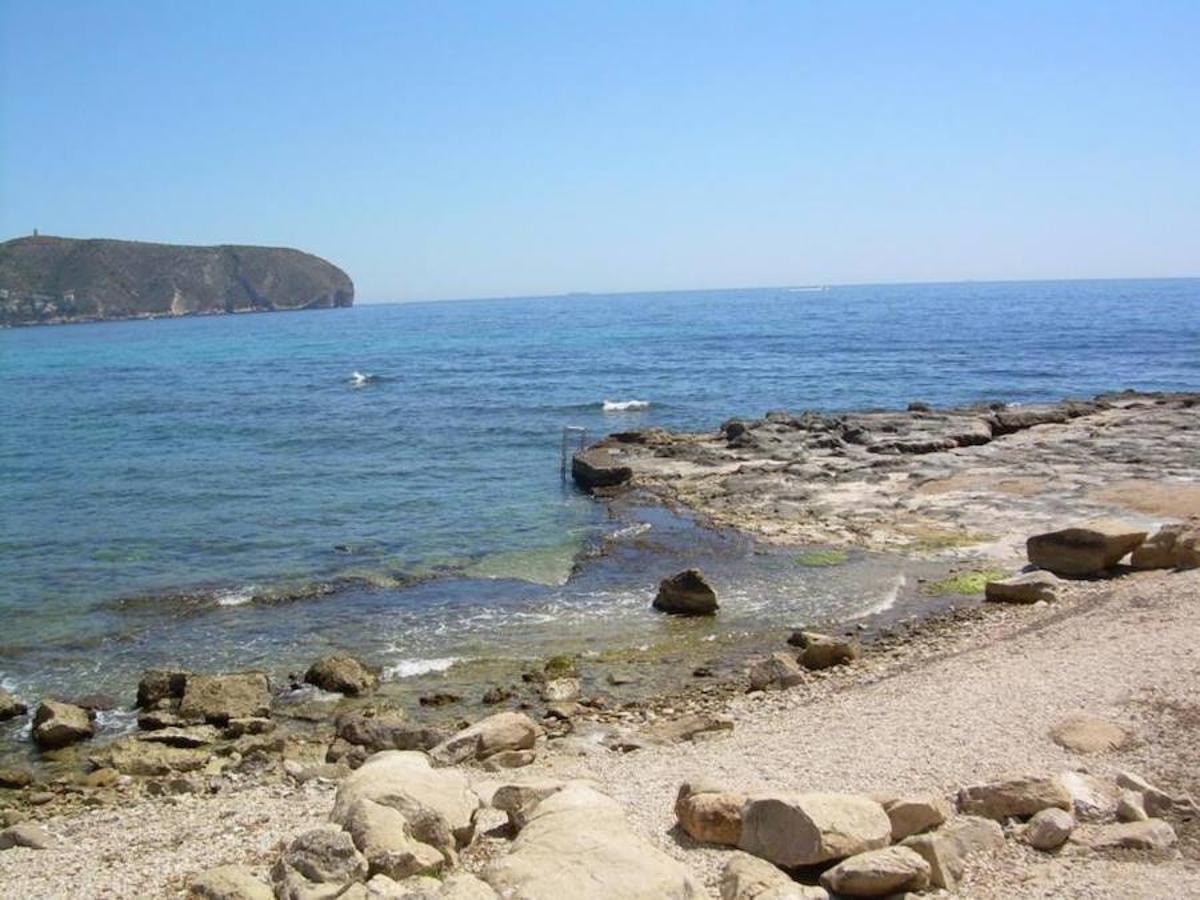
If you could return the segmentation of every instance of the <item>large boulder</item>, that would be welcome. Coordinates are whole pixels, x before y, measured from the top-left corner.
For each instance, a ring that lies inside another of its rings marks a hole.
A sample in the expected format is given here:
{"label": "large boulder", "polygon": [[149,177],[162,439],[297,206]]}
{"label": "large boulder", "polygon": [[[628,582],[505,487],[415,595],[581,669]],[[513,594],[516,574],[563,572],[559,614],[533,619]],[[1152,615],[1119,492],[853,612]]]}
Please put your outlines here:
{"label": "large boulder", "polygon": [[891,837],[891,823],[882,806],[869,798],[848,794],[807,793],[750,797],[743,809],[739,848],[781,866],[805,866],[843,858],[889,845]]}
{"label": "large boulder", "polygon": [[1146,539],[1131,555],[1131,565],[1138,569],[1159,569],[1172,568],[1187,569],[1200,567],[1200,517],[1193,517],[1186,522],[1164,525]]}
{"label": "large boulder", "polygon": [[716,593],[699,570],[689,569],[662,580],[653,603],[654,608],[663,612],[679,615],[711,615],[716,613],[719,607]]}
{"label": "large boulder", "polygon": [[763,690],[774,687],[787,689],[803,682],[804,675],[793,654],[778,651],[763,659],[752,662],[749,669],[750,690]]}
{"label": "large boulder", "polygon": [[453,765],[472,760],[483,760],[499,752],[509,750],[525,750],[533,748],[542,732],[538,725],[524,713],[504,712],[490,716],[455,734],[432,749],[429,755],[437,762],[444,765]]}
{"label": "large boulder", "polygon": [[1033,536],[1027,540],[1027,551],[1030,564],[1062,576],[1088,576],[1101,574],[1113,568],[1126,555],[1138,547],[1146,539],[1147,531],[1115,519],[1097,519],[1078,526]]}
{"label": "large boulder", "polygon": [[446,740],[449,735],[445,729],[408,722],[402,711],[392,710],[377,712],[369,709],[351,712],[339,717],[336,724],[338,736],[351,744],[363,747],[372,752],[388,750],[429,750]]}
{"label": "large boulder", "polygon": [[375,755],[342,781],[337,791],[331,820],[344,826],[350,819],[356,805],[364,799],[395,810],[404,817],[414,838],[437,849],[450,860],[458,847],[468,844],[474,833],[474,820],[481,802],[460,772],[432,768],[427,757],[419,752],[387,751]]}
{"label": "large boulder", "polygon": [[612,487],[625,483],[632,478],[633,472],[625,455],[626,451],[618,447],[608,446],[594,446],[575,453],[572,459],[572,476],[577,485],[590,492],[597,488]]}
{"label": "large boulder", "polygon": [[706,896],[700,885],[682,865],[633,832],[616,802],[586,786],[573,784],[541,801],[530,813],[529,820],[511,846],[510,852],[487,867],[482,876],[500,895],[511,900],[610,900],[695,900]]}
{"label": "large boulder", "polygon": [[232,719],[238,719],[270,716],[270,687],[267,675],[259,670],[235,673],[214,675],[195,674],[187,676],[178,714],[186,720],[200,720],[224,726]]}
{"label": "large boulder", "polygon": [[342,654],[332,654],[319,659],[310,666],[304,677],[305,682],[317,686],[323,690],[352,696],[368,692],[379,685],[379,674],[353,656]]}
{"label": "large boulder", "polygon": [[1023,776],[1005,780],[966,787],[960,790],[958,797],[958,808],[963,814],[1001,820],[1013,817],[1028,817],[1047,808],[1057,808],[1070,811],[1072,807],[1072,797],[1058,777]]}
{"label": "large boulder", "polygon": [[807,669],[819,670],[838,665],[850,664],[861,656],[861,647],[856,639],[844,637],[839,637],[811,631],[801,631],[793,634],[789,641],[803,648],[798,661]]}
{"label": "large boulder", "polygon": [[986,582],[984,592],[986,601],[1020,604],[1031,604],[1039,602],[1053,602],[1057,600],[1064,582],[1050,571],[1036,570],[1001,580]]}
{"label": "large boulder", "polygon": [[717,786],[698,782],[685,782],[679,789],[674,809],[679,825],[693,838],[699,842],[738,846],[741,834],[742,809],[747,799],[746,795],[725,790]]}
{"label": "large boulder", "polygon": [[438,873],[451,860],[440,850],[415,838],[410,823],[400,811],[390,806],[385,806],[369,799],[360,799],[349,808],[342,823],[344,828],[351,836],[356,847],[366,858],[371,875],[381,874],[393,879],[400,880],[416,875]]}
{"label": "large boulder", "polygon": [[84,708],[48,699],[42,701],[35,714],[33,722],[32,737],[41,749],[54,749],[91,738],[96,732],[91,714]]}
{"label": "large boulder", "polygon": [[931,868],[924,858],[913,850],[903,846],[891,846],[858,854],[842,861],[822,874],[821,881],[826,888],[837,894],[852,897],[876,897],[907,891],[920,892],[929,886]]}
{"label": "large boulder", "polygon": [[206,870],[194,878],[188,888],[188,900],[274,900],[274,891],[256,876],[253,870],[243,866],[227,865]]}
{"label": "large boulder", "polygon": [[930,866],[930,882],[933,886],[951,891],[955,890],[966,869],[967,862],[972,855],[996,852],[1004,846],[1004,834],[998,822],[978,817],[964,816],[953,820],[935,831],[914,835],[904,839],[901,845],[918,853]]}
{"label": "large boulder", "polygon": [[0,721],[4,721],[26,713],[28,709],[26,705],[3,688],[0,688]]}
{"label": "large boulder", "polygon": [[766,861],[742,852],[734,852],[730,857],[723,871],[720,884],[721,900],[828,900],[828,894],[822,887],[798,884],[777,867]]}
{"label": "large boulder", "polygon": [[190,673],[185,671],[153,669],[144,672],[138,684],[136,703],[137,707],[147,709],[165,700],[169,701],[181,699]]}
{"label": "large boulder", "polygon": [[272,868],[271,875],[277,897],[283,900],[312,900],[338,896],[348,885],[366,880],[368,872],[367,861],[356,848],[350,835],[338,828],[324,827],[305,832],[293,840]]}

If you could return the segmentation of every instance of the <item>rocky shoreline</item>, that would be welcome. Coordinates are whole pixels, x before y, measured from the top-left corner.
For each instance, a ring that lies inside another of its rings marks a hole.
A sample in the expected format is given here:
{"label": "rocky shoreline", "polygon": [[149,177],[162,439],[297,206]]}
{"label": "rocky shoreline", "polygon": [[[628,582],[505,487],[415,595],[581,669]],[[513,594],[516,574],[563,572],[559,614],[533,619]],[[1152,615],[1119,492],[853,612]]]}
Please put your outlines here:
{"label": "rocky shoreline", "polygon": [[[618,434],[576,456],[576,479],[612,499],[633,488],[776,540],[900,548],[957,566],[944,599],[923,616],[825,632],[804,628],[758,640],[720,674],[696,665],[687,688],[646,701],[619,701],[596,684],[621,688],[621,670],[585,657],[555,656],[482,699],[494,712],[472,723],[457,717],[457,696],[430,694],[421,705],[446,715],[424,722],[376,695],[379,671],[344,653],[322,658],[280,691],[261,673],[147,672],[138,686],[138,732],[91,748],[94,710],[46,699],[33,709],[0,692],[0,715],[32,715],[31,736],[58,767],[49,775],[18,768],[0,771],[0,860],[28,896],[547,897],[569,891],[587,896],[763,898],[890,895],[938,890],[952,896],[1038,896],[1043,887],[991,863],[1032,852],[1096,873],[1134,853],[1135,870],[1063,896],[1163,896],[1160,875],[1200,888],[1194,704],[1197,670],[1186,665],[1199,606],[1200,523],[1194,518],[1200,448],[1200,395],[1120,395],[1051,408],[790,418],[726,424],[718,435]],[[1082,696],[1076,683],[1053,680],[1068,704],[1006,768],[981,769],[946,742],[946,725],[922,735],[908,692],[877,708],[868,698],[905,682],[920,696],[941,689],[977,731],[1031,717],[1021,693],[1041,692],[1035,669],[987,710],[941,670],[976,661],[957,677],[963,685],[1013,665],[995,651],[1006,644],[1036,658],[1050,638],[1062,644],[1045,663],[1163,705],[1151,725],[1129,720],[1130,696]],[[235,816],[247,844],[218,841],[210,853],[185,846],[133,871],[45,873],[35,858],[121,843],[121,828],[176,828],[183,811],[198,818]],[[844,722],[869,740],[920,751],[900,768],[852,765],[863,745],[831,743],[790,717],[807,709],[841,717],[857,705],[863,720]],[[719,615],[719,598],[698,572],[683,572],[662,584],[653,605],[665,615]],[[1158,649],[1162,658],[1135,671],[1091,650],[1099,634]],[[793,772],[774,771],[798,740],[826,762]],[[1163,716],[1176,716],[1182,733],[1162,737]],[[262,821],[241,814],[259,807],[270,811]],[[93,820],[106,836],[81,837]],[[1039,534],[1020,521],[1059,526]],[[1150,619],[1174,631],[1156,636]]]}

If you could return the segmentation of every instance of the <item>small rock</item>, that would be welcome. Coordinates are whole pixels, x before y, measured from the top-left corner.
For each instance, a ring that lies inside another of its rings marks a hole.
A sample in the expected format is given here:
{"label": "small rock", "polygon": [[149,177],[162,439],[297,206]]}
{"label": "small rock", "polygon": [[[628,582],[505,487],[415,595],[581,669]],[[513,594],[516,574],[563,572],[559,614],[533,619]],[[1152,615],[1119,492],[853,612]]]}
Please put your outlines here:
{"label": "small rock", "polygon": [[500,686],[493,686],[486,691],[481,698],[481,702],[487,705],[495,705],[511,699],[516,695],[512,689]]}
{"label": "small rock", "polygon": [[1142,795],[1143,805],[1148,815],[1152,817],[1160,816],[1165,813],[1171,811],[1176,804],[1176,800],[1165,792],[1134,773],[1126,771],[1118,772],[1116,779],[1118,787],[1137,792]]}
{"label": "small rock", "polygon": [[1060,576],[1088,576],[1101,574],[1113,568],[1126,555],[1138,547],[1146,539],[1147,531],[1114,519],[1098,519],[1078,526],[1030,537],[1027,542],[1027,552],[1030,563],[1039,568],[1048,570]]}
{"label": "small rock", "polygon": [[1055,850],[1065,843],[1075,827],[1075,820],[1071,814],[1059,808],[1047,808],[1037,813],[1030,819],[1023,832],[1023,837],[1028,844],[1036,849],[1047,852]]}
{"label": "small rock", "polygon": [[1080,753],[1087,754],[1119,749],[1126,745],[1129,738],[1128,732],[1122,727],[1102,718],[1085,713],[1074,713],[1055,724],[1050,733],[1052,740],[1064,748]]}
{"label": "small rock", "polygon": [[165,700],[179,700],[183,695],[187,679],[190,673],[178,670],[146,670],[138,683],[136,704],[138,708],[148,709]]}
{"label": "small rock", "polygon": [[344,654],[334,654],[323,657],[312,664],[307,671],[304,677],[305,682],[317,686],[323,690],[353,696],[368,692],[379,686],[379,673],[355,657]]}
{"label": "small rock", "polygon": [[389,750],[430,750],[449,737],[443,729],[408,722],[400,710],[388,710],[377,713],[370,711],[355,711],[339,717],[336,722],[338,736],[349,744],[364,747],[373,752]]}
{"label": "small rock", "polygon": [[562,677],[549,680],[542,686],[541,695],[543,701],[549,703],[569,702],[578,699],[581,693],[581,682],[579,678],[571,677]]}
{"label": "small rock", "polygon": [[0,721],[4,721],[26,713],[28,709],[26,705],[6,690],[0,687]]}
{"label": "small rock", "polygon": [[337,828],[327,827],[304,832],[292,841],[273,867],[271,873],[277,896],[302,896],[315,885],[330,884],[340,886],[352,882],[365,880],[368,873],[367,861],[357,849],[350,834]]}
{"label": "small rock", "polygon": [[645,731],[645,738],[652,743],[672,743],[689,740],[693,741],[704,735],[732,731],[734,727],[733,719],[726,716],[716,716],[704,714],[692,714],[666,721],[656,722]]}
{"label": "small rock", "polygon": [[9,827],[0,832],[0,850],[4,850],[14,847],[22,847],[37,850],[44,850],[53,846],[57,843],[55,839],[41,827],[32,823],[21,823]]}
{"label": "small rock", "polygon": [[731,854],[722,874],[720,885],[721,900],[828,900],[828,893],[821,887],[804,885],[794,882],[785,872],[768,862],[741,851]]}
{"label": "small rock", "polygon": [[1004,846],[1004,834],[998,822],[978,817],[964,816],[954,819],[935,831],[911,836],[903,841],[902,845],[915,851],[930,864],[930,882],[933,886],[951,891],[955,890],[965,871],[967,861],[972,855],[996,852]]}
{"label": "small rock", "polygon": [[0,769],[0,788],[14,789],[21,789],[29,786],[33,781],[33,774],[29,770],[21,768],[8,768],[4,769]]}
{"label": "small rock", "polygon": [[274,894],[270,887],[257,878],[253,870],[245,866],[227,865],[210,869],[195,877],[189,886],[188,897],[197,900],[274,900]]}
{"label": "small rock", "polygon": [[752,663],[749,670],[750,690],[762,690],[772,687],[787,689],[803,682],[804,678],[803,672],[792,655],[784,652],[776,652],[765,659]]}
{"label": "small rock", "polygon": [[1036,776],[1025,776],[1008,780],[966,787],[960,790],[958,798],[958,809],[965,814],[984,817],[1002,821],[1010,817],[1028,817],[1044,809],[1053,807],[1068,810],[1072,807],[1072,798],[1059,779]]}
{"label": "small rock", "polygon": [[523,713],[505,712],[490,716],[459,732],[432,749],[429,755],[436,761],[444,765],[458,764],[470,760],[483,760],[501,751],[532,749],[542,731],[533,720]]}
{"label": "small rock", "polygon": [[904,891],[920,891],[929,886],[931,868],[924,858],[912,849],[902,846],[892,846],[861,853],[844,860],[822,874],[821,882],[829,890],[837,894],[854,897],[877,897]]}
{"label": "small rock", "polygon": [[43,749],[54,749],[91,738],[95,731],[92,718],[87,711],[79,707],[52,700],[43,700],[35,713],[32,733],[34,741]]}
{"label": "small rock", "polygon": [[424,695],[419,698],[419,704],[424,707],[438,708],[460,702],[463,699],[461,695],[447,692],[438,692],[428,695]]}
{"label": "small rock", "polygon": [[679,789],[674,809],[679,825],[694,839],[701,842],[737,846],[741,835],[742,809],[747,799],[744,794],[727,791],[697,782],[685,782]]}
{"label": "small rock", "polygon": [[1073,841],[1096,850],[1121,849],[1152,850],[1165,850],[1176,844],[1177,836],[1170,824],[1158,818],[1151,818],[1146,820],[1095,826],[1087,826],[1076,830],[1072,836]]}
{"label": "small rock", "polygon": [[655,609],[665,612],[680,615],[713,615],[720,609],[715,591],[708,583],[701,572],[696,569],[688,569],[662,581],[653,603]]}
{"label": "small rock", "polygon": [[1150,818],[1145,809],[1143,795],[1135,791],[1125,790],[1120,795],[1116,812],[1117,819],[1122,822],[1131,822],[1144,821]]}
{"label": "small rock", "polygon": [[507,814],[510,825],[518,832],[523,828],[533,810],[541,801],[565,788],[570,782],[551,779],[533,779],[524,781],[502,784],[492,793],[489,802],[490,806]]}
{"label": "small rock", "polygon": [[1111,783],[1083,772],[1067,771],[1059,774],[1058,779],[1071,797],[1072,803],[1071,810],[1078,821],[1101,821],[1110,819],[1115,815],[1118,799],[1118,791]]}
{"label": "small rock", "polygon": [[498,752],[483,761],[482,766],[486,771],[495,772],[525,767],[536,761],[537,755],[534,750],[510,750]]}
{"label": "small rock", "polygon": [[1053,602],[1058,599],[1064,582],[1049,571],[1038,570],[995,581],[987,582],[985,586],[985,599],[989,601],[1019,604],[1034,604],[1040,602]]}
{"label": "small rock", "polygon": [[1186,522],[1164,525],[1133,551],[1130,564],[1136,569],[1158,569],[1173,568],[1186,569],[1200,567],[1200,517],[1193,517]]}
{"label": "small rock", "polygon": [[924,796],[906,796],[885,799],[882,804],[891,824],[892,842],[897,843],[907,837],[936,827],[944,823],[950,816],[952,811],[949,803],[941,797],[932,795]]}
{"label": "small rock", "polygon": [[803,649],[799,661],[806,668],[812,670],[821,670],[837,665],[851,664],[861,656],[861,647],[856,639],[837,637],[810,631],[799,632],[800,645]]}

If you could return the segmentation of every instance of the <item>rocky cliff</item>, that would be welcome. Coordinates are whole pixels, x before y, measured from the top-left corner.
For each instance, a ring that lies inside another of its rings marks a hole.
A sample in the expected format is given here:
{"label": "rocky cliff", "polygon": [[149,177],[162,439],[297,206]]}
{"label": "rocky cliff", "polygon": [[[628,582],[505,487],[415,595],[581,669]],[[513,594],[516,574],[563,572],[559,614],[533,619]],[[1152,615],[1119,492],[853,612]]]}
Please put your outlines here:
{"label": "rocky cliff", "polygon": [[347,307],[353,303],[353,283],[345,272],[323,259],[294,249],[228,245],[201,247],[108,240],[85,240],[36,236],[0,242],[0,326],[217,313]]}

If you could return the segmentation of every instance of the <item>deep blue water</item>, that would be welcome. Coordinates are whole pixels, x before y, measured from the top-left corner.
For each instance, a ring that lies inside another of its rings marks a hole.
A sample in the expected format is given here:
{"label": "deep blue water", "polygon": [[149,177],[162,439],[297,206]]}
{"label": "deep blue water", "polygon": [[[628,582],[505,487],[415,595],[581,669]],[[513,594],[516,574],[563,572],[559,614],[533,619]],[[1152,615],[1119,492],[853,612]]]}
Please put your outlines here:
{"label": "deep blue water", "polygon": [[[556,621],[549,598],[579,610],[624,602],[609,579],[601,602],[593,578],[561,585],[576,552],[597,534],[621,526],[559,479],[559,444],[563,425],[583,425],[593,435],[652,424],[707,430],[731,415],[759,415],[770,409],[898,407],[917,399],[941,405],[989,399],[1029,402],[1131,387],[1149,390],[1200,389],[1200,280],[835,287],[825,291],[751,290],[369,306],[340,310],[15,329],[0,335],[0,677],[28,692],[123,679],[144,664],[181,660],[196,664],[306,657],[326,645],[365,644],[398,661],[465,653],[456,624],[481,613],[489,622]],[[617,413],[602,410],[603,400],[649,400],[647,409]],[[320,585],[340,587],[324,597],[271,604]],[[432,573],[455,575],[407,587],[410,579]],[[486,629],[471,639],[485,653]],[[378,378],[356,386],[354,371]]]}

